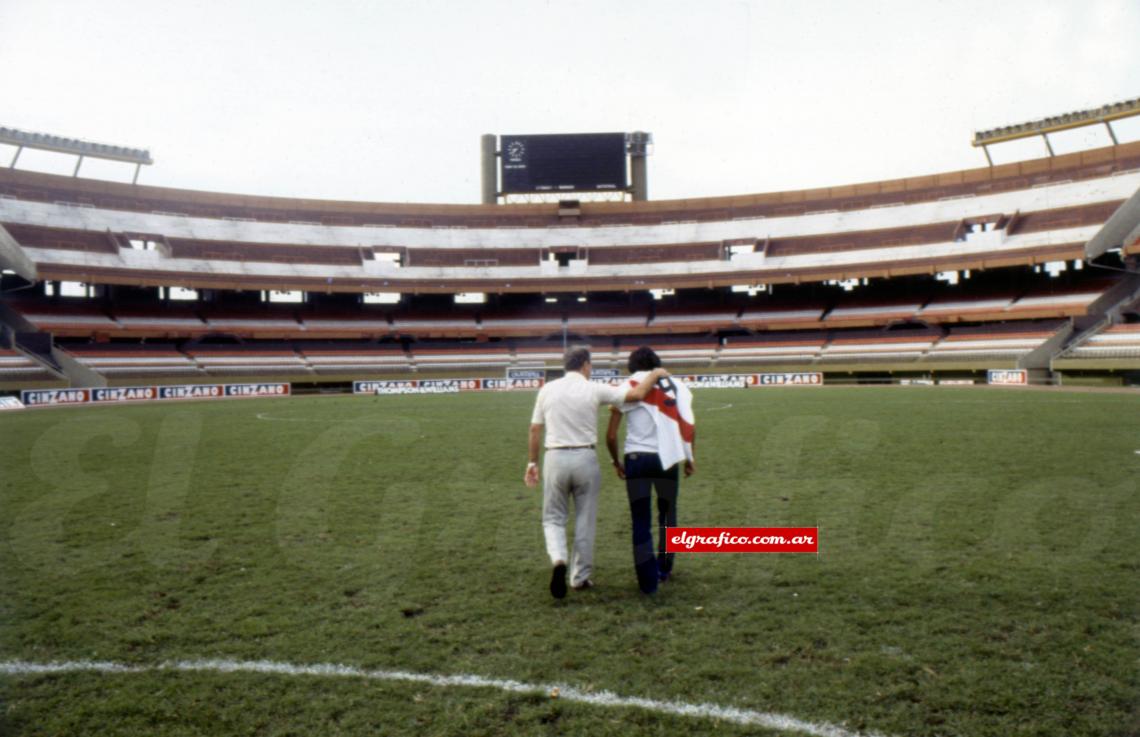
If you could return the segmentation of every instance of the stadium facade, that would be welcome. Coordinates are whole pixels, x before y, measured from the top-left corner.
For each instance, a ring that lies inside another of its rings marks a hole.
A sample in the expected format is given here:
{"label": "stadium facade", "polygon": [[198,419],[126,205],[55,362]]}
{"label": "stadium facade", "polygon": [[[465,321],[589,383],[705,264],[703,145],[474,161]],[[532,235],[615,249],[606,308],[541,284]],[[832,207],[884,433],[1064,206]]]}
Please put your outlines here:
{"label": "stadium facade", "polygon": [[504,369],[555,365],[567,340],[591,344],[599,365],[615,365],[635,345],[653,343],[670,366],[706,373],[765,370],[822,372],[829,380],[880,381],[919,377],[982,378],[989,369],[1026,369],[1034,379],[1140,383],[1140,142],[998,166],[858,185],[729,197],[661,201],[459,205],[385,204],[276,198],[169,189],[0,168],[0,264],[5,269],[0,315],[0,390],[228,381],[234,377],[329,386],[378,377],[502,376]]}

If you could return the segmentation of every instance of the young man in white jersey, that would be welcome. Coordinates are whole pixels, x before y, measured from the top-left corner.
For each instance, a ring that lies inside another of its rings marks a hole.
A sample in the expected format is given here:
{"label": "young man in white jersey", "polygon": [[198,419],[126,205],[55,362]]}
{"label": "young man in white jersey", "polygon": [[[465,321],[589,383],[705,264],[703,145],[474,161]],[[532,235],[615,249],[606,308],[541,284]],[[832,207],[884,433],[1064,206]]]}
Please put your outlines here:
{"label": "young man in white jersey", "polygon": [[[659,378],[669,376],[663,368],[650,372],[638,388],[626,389],[589,381],[591,366],[589,349],[578,347],[568,351],[564,358],[565,376],[544,385],[538,394],[529,430],[528,459],[524,480],[528,486],[535,487],[539,479],[538,459],[540,443],[545,428],[545,453],[543,465],[543,527],[547,551],[553,567],[549,590],[555,598],[563,598],[567,591],[567,560],[571,562],[572,586],[579,591],[594,586],[591,579],[597,503],[600,486],[600,471],[595,450],[596,445],[598,410],[602,404],[616,405],[645,399]],[[573,558],[569,559],[566,532],[570,498],[574,499],[576,513]]]}
{"label": "young man in white jersey", "polygon": [[[608,448],[618,477],[625,480],[630,507],[634,564],[640,589],[647,594],[655,594],[659,583],[668,580],[673,568],[673,553],[665,553],[665,527],[677,526],[677,499],[679,488],[679,468],[683,467],[686,478],[695,472],[692,445],[695,439],[689,390],[673,376],[660,382],[642,402],[624,404],[612,410],[606,438]],[[650,347],[640,347],[629,355],[628,367],[631,375],[627,385],[639,387],[652,371],[661,367],[661,360]],[[623,413],[628,419],[623,461],[619,460],[617,437]],[[657,555],[654,556],[652,502],[656,489],[659,525]],[[670,466],[664,467],[663,457]]]}

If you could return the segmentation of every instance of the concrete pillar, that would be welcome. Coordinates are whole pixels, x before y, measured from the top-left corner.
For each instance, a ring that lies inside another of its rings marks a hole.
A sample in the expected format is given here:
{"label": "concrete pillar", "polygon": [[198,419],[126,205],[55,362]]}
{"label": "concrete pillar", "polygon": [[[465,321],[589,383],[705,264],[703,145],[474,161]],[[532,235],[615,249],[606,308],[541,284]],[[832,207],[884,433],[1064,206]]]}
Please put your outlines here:
{"label": "concrete pillar", "polygon": [[481,138],[481,160],[482,204],[497,204],[498,171],[497,150],[497,137],[493,134],[484,134]]}
{"label": "concrete pillar", "polygon": [[631,154],[630,158],[632,201],[648,201],[647,165],[647,157],[643,154]]}
{"label": "concrete pillar", "polygon": [[648,201],[647,157],[653,142],[652,134],[644,131],[636,131],[626,134],[627,149],[630,159],[630,167],[631,193],[633,201]]}

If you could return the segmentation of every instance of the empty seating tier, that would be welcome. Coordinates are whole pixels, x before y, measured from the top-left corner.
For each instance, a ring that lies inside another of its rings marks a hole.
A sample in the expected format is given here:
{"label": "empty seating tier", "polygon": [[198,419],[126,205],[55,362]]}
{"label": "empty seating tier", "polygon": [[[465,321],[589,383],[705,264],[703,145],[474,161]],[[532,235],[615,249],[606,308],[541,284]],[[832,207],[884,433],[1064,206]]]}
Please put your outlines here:
{"label": "empty seating tier", "polygon": [[1068,350],[1063,356],[1067,359],[1091,359],[1095,360],[1116,359],[1140,359],[1140,323],[1112,325],[1092,335]]}
{"label": "empty seating tier", "polygon": [[0,348],[0,384],[10,385],[14,383],[19,384],[33,382],[53,381],[56,377],[40,364],[18,351]]}
{"label": "empty seating tier", "polygon": [[[581,217],[569,225],[558,220],[556,205],[399,205],[288,200],[124,185],[2,169],[0,175],[0,235],[6,266],[28,278],[137,286],[169,286],[229,290],[254,289],[350,292],[451,293],[469,291],[540,293],[710,287],[888,277],[957,269],[983,269],[1081,258],[1084,245],[1140,184],[1140,142],[1006,166],[841,188],[668,202],[584,203]],[[840,313],[833,318],[853,327],[867,323]],[[269,337],[303,328],[284,324]],[[493,321],[485,325],[488,335],[501,334]]]}

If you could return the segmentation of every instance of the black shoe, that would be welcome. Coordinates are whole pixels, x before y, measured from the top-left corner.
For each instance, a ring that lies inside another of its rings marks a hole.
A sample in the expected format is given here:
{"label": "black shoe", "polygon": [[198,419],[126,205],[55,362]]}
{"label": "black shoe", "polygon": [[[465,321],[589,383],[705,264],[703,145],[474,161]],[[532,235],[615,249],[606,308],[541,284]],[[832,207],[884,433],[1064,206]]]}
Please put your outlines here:
{"label": "black shoe", "polygon": [[550,591],[553,597],[557,599],[561,599],[565,597],[567,593],[567,584],[566,579],[567,567],[565,563],[560,563],[553,568],[550,584]]}
{"label": "black shoe", "polygon": [[583,591],[595,588],[596,586],[592,580],[587,579],[581,583],[571,586],[576,591]]}

